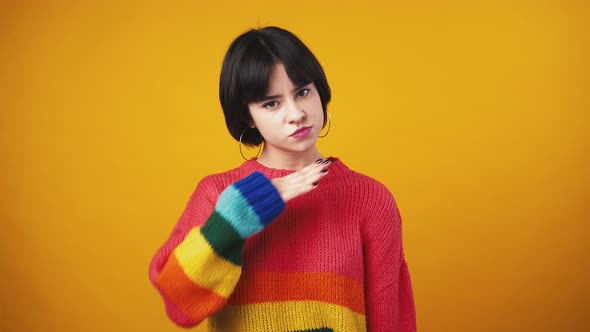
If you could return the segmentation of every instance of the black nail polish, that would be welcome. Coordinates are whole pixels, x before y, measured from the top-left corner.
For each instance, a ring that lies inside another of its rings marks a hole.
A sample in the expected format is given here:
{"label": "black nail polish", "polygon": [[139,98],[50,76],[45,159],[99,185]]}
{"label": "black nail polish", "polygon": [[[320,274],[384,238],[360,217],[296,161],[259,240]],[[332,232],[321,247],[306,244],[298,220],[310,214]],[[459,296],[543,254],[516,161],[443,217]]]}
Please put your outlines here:
{"label": "black nail polish", "polygon": [[325,165],[331,162],[330,161],[330,160],[326,160],[322,163],[325,164]]}
{"label": "black nail polish", "polygon": [[322,173],[327,173],[328,171],[329,170],[325,169],[320,172]]}
{"label": "black nail polish", "polygon": [[318,182],[315,182],[311,184],[314,186],[314,187],[318,185]]}
{"label": "black nail polish", "polygon": [[317,162],[315,163],[319,164],[323,161],[322,160],[321,158],[315,161]]}

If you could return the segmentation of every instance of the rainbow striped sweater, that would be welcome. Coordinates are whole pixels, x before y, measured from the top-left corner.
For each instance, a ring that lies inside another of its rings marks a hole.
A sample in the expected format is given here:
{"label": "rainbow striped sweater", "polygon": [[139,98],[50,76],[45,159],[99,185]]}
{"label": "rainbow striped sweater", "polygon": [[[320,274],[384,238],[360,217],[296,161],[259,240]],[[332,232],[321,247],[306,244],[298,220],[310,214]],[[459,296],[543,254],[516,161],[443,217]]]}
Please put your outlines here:
{"label": "rainbow striped sweater", "polygon": [[385,186],[371,178],[351,170],[336,158],[332,158],[330,170],[316,189],[285,204],[269,179],[289,174],[293,171],[268,168],[251,159],[235,169],[203,178],[190,198],[186,208],[169,238],[153,257],[150,267],[150,279],[163,298],[169,318],[181,327],[192,327],[206,320],[211,331],[416,331],[416,322],[414,304],[408,268],[403,252],[400,215],[392,195]]}

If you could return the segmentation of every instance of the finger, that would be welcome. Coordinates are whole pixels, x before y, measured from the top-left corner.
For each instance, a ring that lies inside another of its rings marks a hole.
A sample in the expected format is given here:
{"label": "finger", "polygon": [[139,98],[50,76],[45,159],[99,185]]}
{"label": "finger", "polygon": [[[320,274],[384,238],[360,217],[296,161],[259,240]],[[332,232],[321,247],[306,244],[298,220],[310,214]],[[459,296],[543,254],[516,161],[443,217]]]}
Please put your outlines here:
{"label": "finger", "polygon": [[331,161],[327,159],[318,159],[317,161],[305,167],[301,170],[300,169],[301,174],[308,175],[311,173],[315,173],[320,172],[328,167],[331,163]]}
{"label": "finger", "polygon": [[[285,181],[292,184],[303,182],[307,182],[306,180],[311,176],[313,176],[318,173],[320,173],[329,166],[330,163],[329,160],[319,159],[317,161],[310,164],[306,166],[298,171],[285,176]],[[324,171],[325,174],[327,171]]]}
{"label": "finger", "polygon": [[322,169],[321,171],[314,173],[310,174],[307,179],[307,182],[312,184],[314,187],[318,185],[322,178],[326,176],[328,172],[328,169]]}
{"label": "finger", "polygon": [[321,159],[316,160],[315,162],[311,163],[300,170],[299,169],[299,173],[303,174],[307,174],[308,172],[312,172],[324,166],[324,164],[323,164],[325,160],[320,158]]}
{"label": "finger", "polygon": [[299,196],[312,190],[319,185],[319,181],[328,173],[328,168],[330,164],[330,161],[326,159],[319,159],[318,162],[314,162],[300,170],[279,179],[275,179],[277,184],[285,194],[285,197],[288,199]]}
{"label": "finger", "polygon": [[328,169],[328,164],[324,164],[326,165],[322,165],[322,167],[309,172],[305,175],[305,181],[307,188],[307,189],[311,190],[318,186],[321,181],[322,178],[326,176],[329,170]]}

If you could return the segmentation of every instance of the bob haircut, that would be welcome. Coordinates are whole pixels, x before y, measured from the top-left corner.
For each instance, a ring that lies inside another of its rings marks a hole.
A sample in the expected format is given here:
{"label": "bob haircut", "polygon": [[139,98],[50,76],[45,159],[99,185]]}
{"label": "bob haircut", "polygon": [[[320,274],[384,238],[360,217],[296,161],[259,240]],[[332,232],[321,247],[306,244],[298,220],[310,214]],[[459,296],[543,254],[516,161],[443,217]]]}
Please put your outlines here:
{"label": "bob haircut", "polygon": [[236,38],[231,44],[224,58],[220,77],[219,96],[227,127],[231,135],[238,141],[243,132],[242,143],[248,146],[256,146],[262,143],[264,139],[257,128],[243,131],[253,123],[248,107],[249,103],[261,101],[267,93],[270,73],[275,63],[282,63],[288,76],[295,86],[302,86],[313,82],[318,90],[322,105],[324,117],[324,127],[326,123],[327,105],[331,99],[331,91],[322,67],[311,51],[292,33],[278,27],[271,26],[260,29],[251,29]]}

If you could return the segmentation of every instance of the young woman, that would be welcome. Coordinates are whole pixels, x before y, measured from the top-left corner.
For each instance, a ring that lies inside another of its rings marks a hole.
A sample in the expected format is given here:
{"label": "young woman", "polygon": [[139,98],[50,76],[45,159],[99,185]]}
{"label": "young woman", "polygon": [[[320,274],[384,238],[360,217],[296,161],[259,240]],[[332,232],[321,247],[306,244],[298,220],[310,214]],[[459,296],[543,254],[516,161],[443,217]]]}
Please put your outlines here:
{"label": "young woman", "polygon": [[402,246],[401,218],[392,194],[384,185],[369,177],[350,170],[339,158],[322,156],[315,144],[323,128],[331,125],[327,106],[332,96],[323,69],[308,48],[292,33],[274,26],[246,32],[233,41],[224,59],[220,80],[220,99],[229,131],[240,144],[262,147],[260,157],[246,161],[238,168],[203,178],[190,198],[186,208],[169,238],[154,256],[150,268],[150,279],[163,298],[169,318],[182,327],[192,327],[207,319],[211,331],[416,331],[414,304],[409,273]]}

